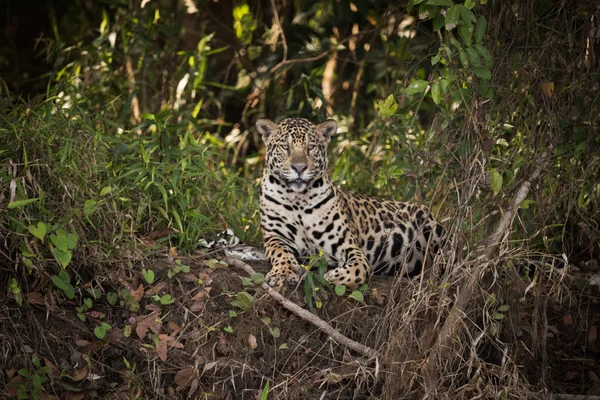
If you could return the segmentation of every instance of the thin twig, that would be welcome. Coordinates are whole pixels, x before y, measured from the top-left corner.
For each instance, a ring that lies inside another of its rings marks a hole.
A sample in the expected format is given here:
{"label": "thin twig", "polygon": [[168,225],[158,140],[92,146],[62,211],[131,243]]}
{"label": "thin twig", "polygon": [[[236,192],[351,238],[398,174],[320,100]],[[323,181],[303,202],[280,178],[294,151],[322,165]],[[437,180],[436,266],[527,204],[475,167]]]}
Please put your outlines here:
{"label": "thin twig", "polygon": [[278,69],[282,65],[283,65],[287,62],[288,52],[288,48],[286,39],[284,31],[280,21],[276,5],[275,0],[271,0],[271,4],[273,11],[275,22],[278,26],[282,41],[283,53],[283,58],[281,62],[271,69],[271,73]]}
{"label": "thin twig", "polygon": [[426,385],[430,391],[435,391],[438,383],[438,367],[442,361],[450,363],[451,356],[449,352],[453,347],[452,345],[456,340],[463,318],[466,314],[468,306],[472,300],[476,288],[483,274],[481,273],[485,268],[489,260],[496,251],[500,243],[504,240],[515,217],[519,206],[526,199],[532,184],[541,174],[548,162],[548,155],[544,152],[535,162],[535,168],[531,175],[522,183],[506,211],[501,217],[494,232],[489,238],[486,244],[478,248],[476,259],[479,266],[472,270],[466,285],[462,287],[457,300],[447,317],[441,329],[434,346],[431,351],[423,369]]}
{"label": "thin twig", "polygon": [[[343,345],[366,356],[373,358],[379,356],[378,352],[371,348],[353,340],[348,338],[335,329],[326,322],[308,311],[282,296],[281,294],[270,287],[267,283],[263,282],[260,287],[270,296],[290,311],[306,321],[309,322],[330,336],[330,338]],[[251,266],[240,260],[227,257],[224,261],[233,266],[243,269],[249,276],[255,273]]]}

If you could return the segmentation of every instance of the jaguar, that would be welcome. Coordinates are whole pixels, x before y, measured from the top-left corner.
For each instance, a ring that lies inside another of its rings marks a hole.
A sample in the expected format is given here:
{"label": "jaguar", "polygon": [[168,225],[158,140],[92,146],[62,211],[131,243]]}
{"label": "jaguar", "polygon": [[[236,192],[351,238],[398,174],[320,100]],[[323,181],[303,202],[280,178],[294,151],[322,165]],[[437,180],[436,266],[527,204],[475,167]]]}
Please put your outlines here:
{"label": "jaguar", "polygon": [[260,204],[261,224],[266,258],[272,267],[265,279],[270,286],[295,285],[300,281],[302,269],[299,261],[320,254],[327,258],[328,270],[323,277],[332,284],[343,284],[349,287],[356,287],[366,282],[371,274],[392,275],[401,271],[409,275],[417,274],[431,263],[441,244],[443,229],[427,207],[418,204],[388,200],[347,191],[335,185],[328,172],[328,144],[338,128],[337,122],[331,119],[317,125],[304,118],[286,118],[277,123],[261,117],[256,122],[256,128],[267,148],[260,190]]}

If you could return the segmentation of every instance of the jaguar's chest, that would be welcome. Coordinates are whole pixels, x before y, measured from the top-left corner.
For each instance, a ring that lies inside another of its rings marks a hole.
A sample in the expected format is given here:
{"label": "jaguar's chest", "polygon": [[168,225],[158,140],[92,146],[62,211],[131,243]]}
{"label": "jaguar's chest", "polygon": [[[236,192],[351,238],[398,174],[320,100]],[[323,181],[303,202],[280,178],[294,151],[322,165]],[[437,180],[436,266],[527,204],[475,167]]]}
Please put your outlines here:
{"label": "jaguar's chest", "polygon": [[320,186],[314,190],[309,190],[305,193],[290,193],[275,185],[271,185],[267,183],[262,185],[261,204],[261,213],[263,229],[277,230],[281,235],[289,240],[301,255],[314,255],[328,248],[327,244],[332,241],[337,243],[345,230],[346,219],[340,207],[340,197],[333,185]]}

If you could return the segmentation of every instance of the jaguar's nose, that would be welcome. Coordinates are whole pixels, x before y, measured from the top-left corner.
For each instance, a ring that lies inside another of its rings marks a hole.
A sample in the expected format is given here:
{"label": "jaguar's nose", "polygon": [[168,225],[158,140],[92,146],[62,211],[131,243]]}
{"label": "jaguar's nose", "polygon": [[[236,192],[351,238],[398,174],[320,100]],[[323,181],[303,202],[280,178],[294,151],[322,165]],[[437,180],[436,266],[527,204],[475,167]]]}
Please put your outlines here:
{"label": "jaguar's nose", "polygon": [[303,171],[304,171],[307,169],[307,165],[305,164],[293,164],[292,167],[298,174],[299,175],[301,175]]}

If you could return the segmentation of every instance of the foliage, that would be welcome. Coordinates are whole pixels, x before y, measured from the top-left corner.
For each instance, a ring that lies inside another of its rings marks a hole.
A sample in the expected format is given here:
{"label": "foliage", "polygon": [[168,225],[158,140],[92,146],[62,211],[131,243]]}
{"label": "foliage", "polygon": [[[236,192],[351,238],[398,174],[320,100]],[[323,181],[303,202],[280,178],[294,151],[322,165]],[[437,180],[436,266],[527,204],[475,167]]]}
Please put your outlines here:
{"label": "foliage", "polygon": [[[45,72],[34,74],[15,46],[0,44],[1,89],[0,109],[0,289],[6,291],[15,316],[32,306],[66,306],[91,335],[106,342],[112,335],[137,333],[144,349],[164,360],[177,341],[163,332],[160,314],[143,315],[147,308],[166,309],[175,316],[188,300],[202,328],[201,345],[213,344],[220,357],[231,353],[226,344],[248,329],[244,322],[264,312],[259,286],[265,281],[262,273],[244,279],[233,293],[220,286],[216,298],[226,295],[224,320],[203,320],[212,277],[198,274],[193,264],[172,254],[205,256],[202,245],[229,227],[244,241],[260,244],[257,191],[264,154],[252,123],[258,115],[276,118],[299,116],[319,121],[333,116],[341,127],[330,146],[333,181],[363,193],[429,204],[452,235],[453,258],[447,260],[445,281],[428,278],[427,292],[421,286],[405,309],[385,307],[375,336],[366,334],[364,339],[386,344],[397,358],[423,347],[409,348],[433,308],[438,326],[457,287],[470,275],[469,255],[489,236],[498,217],[542,153],[549,156],[546,170],[522,205],[506,246],[486,269],[493,272],[495,293],[481,293],[485,303],[471,315],[473,344],[457,350],[470,366],[450,365],[448,388],[460,380],[500,382],[508,393],[523,393],[522,386],[510,386],[511,379],[496,375],[479,353],[502,347],[506,370],[522,359],[498,326],[517,326],[522,314],[511,297],[521,282],[510,279],[521,258],[538,266],[521,298],[528,300],[534,290],[546,296],[538,277],[556,274],[556,258],[569,265],[585,265],[599,257],[600,163],[597,32],[598,6],[592,0],[515,2],[475,0],[408,0],[405,5],[382,1],[203,2],[166,0],[133,2],[75,0],[66,6],[50,1],[41,29],[6,30],[38,32],[33,59]],[[343,286],[329,287],[322,277],[327,265],[316,259],[309,261],[303,290],[308,308],[325,313],[326,301],[338,300],[353,313],[378,297],[376,289],[349,291]],[[18,370],[17,390],[21,396],[39,397],[49,374],[34,358],[27,369]],[[405,359],[389,358],[385,378],[368,390],[423,398],[413,378],[400,391],[394,365],[406,365]],[[269,375],[267,381],[252,381],[257,396],[287,397],[276,371]],[[177,386],[192,391],[205,384],[211,364],[198,374],[199,357]],[[277,324],[263,314],[258,319],[268,336],[278,339],[286,329],[268,310]],[[121,325],[97,309],[114,307],[129,318]],[[330,370],[319,384],[337,388],[343,378]],[[202,264],[213,272],[228,266],[214,254]],[[165,268],[146,261],[166,252],[171,259]],[[130,397],[140,397],[141,380],[127,383]],[[361,320],[344,325],[336,320],[349,333],[359,332]],[[299,389],[306,398],[321,395],[304,385]],[[548,297],[572,298],[553,286]],[[473,362],[489,375],[472,378]],[[579,288],[589,288],[587,277],[575,279]],[[301,339],[302,352],[319,348]],[[530,354],[540,356],[532,334]],[[285,358],[302,364],[303,354]],[[182,289],[187,281],[195,297]],[[334,360],[334,350],[320,359]],[[276,351],[291,351],[285,342]],[[318,381],[313,367],[309,382]],[[547,380],[535,390],[546,390]]]}

